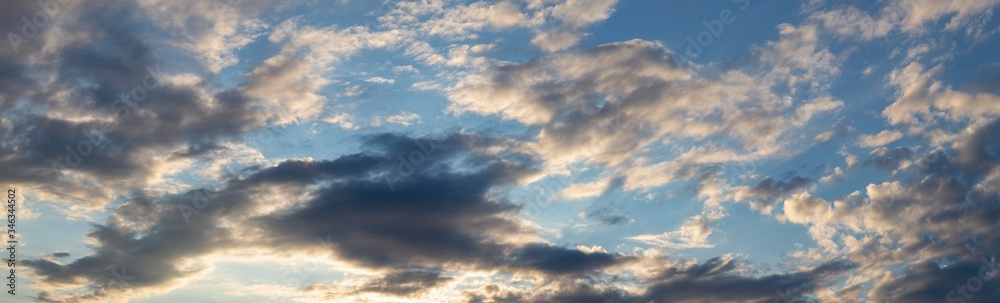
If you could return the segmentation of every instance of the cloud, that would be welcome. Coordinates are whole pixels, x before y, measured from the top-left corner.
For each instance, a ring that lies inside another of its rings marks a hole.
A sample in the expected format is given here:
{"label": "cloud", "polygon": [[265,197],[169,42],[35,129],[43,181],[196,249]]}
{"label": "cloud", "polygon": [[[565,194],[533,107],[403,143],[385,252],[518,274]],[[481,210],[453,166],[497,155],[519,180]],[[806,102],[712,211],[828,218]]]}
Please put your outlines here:
{"label": "cloud", "polygon": [[[235,53],[239,49],[258,39],[269,26],[266,22],[256,17],[262,13],[275,9],[278,2],[269,0],[219,1],[199,1],[189,0],[181,1],[141,0],[140,4],[150,17],[162,28],[175,31],[173,42],[176,46],[193,54],[209,71],[217,73],[223,68],[236,64],[239,60]],[[199,26],[190,26],[196,23],[205,25]]]}
{"label": "cloud", "polygon": [[342,286],[338,285],[311,285],[302,290],[307,293],[320,293],[324,299],[328,300],[366,293],[375,293],[401,297],[415,297],[429,290],[454,280],[454,278],[443,276],[440,271],[429,269],[414,269],[412,270],[401,270],[391,272],[381,277],[371,278],[361,282],[357,285]]}
{"label": "cloud", "polygon": [[702,264],[698,264],[685,268],[669,268],[662,271],[657,282],[651,285],[642,297],[644,301],[699,302],[707,300],[714,302],[770,302],[779,300],[796,299],[803,295],[818,290],[825,280],[829,280],[853,268],[855,264],[840,260],[835,260],[805,271],[754,277],[746,277],[735,274],[736,270],[743,266],[731,257],[718,257],[709,260]]}
{"label": "cloud", "polygon": [[506,1],[504,1],[490,6],[487,12],[487,17],[488,23],[494,27],[503,28],[514,27],[526,21],[526,17],[520,10],[517,5]]}
{"label": "cloud", "polygon": [[829,206],[824,200],[814,197],[807,193],[802,193],[784,201],[784,218],[793,223],[804,224],[811,222],[822,222],[827,221],[831,211]]}
{"label": "cloud", "polygon": [[753,208],[769,214],[772,207],[779,202],[782,197],[804,190],[811,183],[810,179],[799,176],[794,176],[786,180],[776,180],[769,176],[764,178],[753,187],[743,186],[736,189],[734,197],[736,201],[748,202]]}
{"label": "cloud", "polygon": [[[767,43],[755,49],[756,63],[768,67],[766,72],[750,74],[733,69],[696,73],[695,67],[677,61],[674,54],[656,42],[635,40],[605,44],[592,49],[549,55],[526,62],[494,66],[479,74],[467,75],[449,93],[450,111],[492,115],[518,122],[535,130],[532,146],[554,172],[572,163],[581,162],[626,172],[624,187],[628,189],[648,188],[683,178],[685,172],[698,170],[694,167],[746,162],[778,154],[796,152],[783,138],[787,129],[801,127],[820,115],[839,109],[844,102],[819,94],[798,102],[788,103],[789,98],[760,87],[799,85],[827,78],[838,73],[837,58],[819,44],[815,28],[784,25],[780,41]],[[656,143],[673,141],[686,143],[689,149],[663,162],[646,161],[644,157]]]}
{"label": "cloud", "polygon": [[409,126],[420,123],[421,117],[417,114],[404,112],[399,114],[390,116],[385,118],[385,121],[389,123],[399,124],[405,126]]}
{"label": "cloud", "polygon": [[942,18],[951,17],[943,28],[947,30],[955,30],[965,28],[970,35],[978,35],[982,26],[973,22],[977,17],[991,15],[993,7],[997,5],[1000,1],[990,0],[931,1],[892,0],[887,2],[874,16],[853,7],[840,8],[824,11],[816,11],[808,18],[820,24],[826,29],[845,38],[858,38],[862,40],[870,40],[886,36],[894,30],[898,30],[910,34],[919,34],[927,32],[927,26]]}
{"label": "cloud", "polygon": [[488,288],[466,294],[472,302],[645,302],[703,302],[707,299],[713,302],[769,302],[792,299],[801,299],[819,289],[852,268],[854,264],[842,261],[834,261],[806,270],[784,274],[753,276],[742,275],[740,271],[747,269],[748,264],[738,261],[731,256],[711,258],[703,263],[687,262],[671,262],[662,258],[649,258],[635,266],[646,266],[647,273],[642,274],[639,283],[633,287],[587,281],[561,279],[548,282],[531,289],[516,289],[504,290]]}
{"label": "cloud", "polygon": [[[153,197],[140,194],[115,209],[107,223],[95,225],[89,236],[97,251],[64,264],[47,258],[26,260],[24,264],[34,271],[44,289],[71,286],[90,286],[95,292],[59,298],[68,302],[94,302],[117,296],[161,292],[209,269],[203,266],[189,266],[210,255],[225,255],[241,249],[265,249],[280,247],[283,252],[298,252],[327,257],[373,271],[415,267],[451,270],[470,268],[534,272],[552,275],[581,275],[628,262],[632,257],[600,252],[585,252],[537,242],[530,228],[515,218],[521,205],[488,194],[492,188],[515,182],[531,173],[528,163],[514,163],[471,152],[467,146],[485,147],[489,138],[455,135],[441,139],[417,139],[385,134],[367,138],[365,142],[370,151],[326,161],[289,160],[258,171],[242,179],[231,180],[219,190],[193,190],[182,194]],[[407,294],[439,283],[424,282],[428,276],[420,273],[400,274],[383,277],[400,281],[412,278],[408,285],[389,285],[371,280],[367,291]],[[123,268],[130,277],[127,288],[108,287],[109,271]],[[424,159],[405,169],[394,155],[424,153]],[[47,291],[41,296],[56,301]],[[272,195],[286,197],[277,201]]]}
{"label": "cloud", "polygon": [[605,192],[612,184],[612,180],[608,178],[603,179],[587,183],[579,183],[570,185],[559,192],[557,199],[578,199],[598,196]]}
{"label": "cloud", "polygon": [[394,79],[390,79],[381,77],[372,77],[365,80],[367,82],[381,84],[392,84],[396,81]]}
{"label": "cloud", "polygon": [[337,125],[345,130],[351,130],[358,129],[361,127],[359,125],[355,124],[354,120],[355,120],[354,116],[348,113],[341,112],[339,113],[335,113],[323,118],[322,121],[326,123]]}
{"label": "cloud", "polygon": [[[255,99],[271,113],[269,120],[276,125],[287,125],[297,121],[317,118],[322,113],[323,105],[329,100],[318,91],[333,82],[327,74],[341,61],[363,49],[383,48],[402,42],[401,34],[394,31],[372,32],[361,26],[339,29],[333,27],[319,28],[308,26],[300,26],[298,20],[293,19],[283,22],[274,29],[267,40],[280,45],[281,49],[279,53],[267,59],[244,75],[246,82],[240,86],[240,91]],[[345,96],[357,95],[349,89]]]}
{"label": "cloud", "polygon": [[[876,302],[944,300],[957,284],[976,276],[983,256],[990,256],[1000,251],[1000,239],[992,233],[1000,214],[996,207],[999,196],[993,190],[999,188],[996,183],[1000,161],[995,151],[996,137],[991,135],[1000,128],[1000,120],[994,119],[987,124],[972,126],[954,144],[950,152],[933,151],[928,154],[914,157],[912,165],[897,167],[897,173],[905,180],[873,184],[832,202],[804,193],[785,200],[783,218],[796,224],[811,225],[808,233],[827,251],[823,254],[842,254],[863,267],[852,275],[851,286],[873,281],[873,289],[868,295],[868,299]],[[991,294],[979,293],[974,300],[990,301]],[[890,272],[884,270],[894,266],[906,266],[902,272]]]}
{"label": "cloud", "polygon": [[[529,276],[566,277],[571,281],[605,275],[614,270],[628,270],[645,262],[661,262],[652,257],[608,253],[600,249],[566,248],[538,241],[530,229],[513,216],[520,210],[519,204],[489,195],[491,189],[531,175],[530,163],[498,161],[497,155],[471,153],[468,146],[482,147],[491,141],[486,137],[459,135],[438,139],[418,139],[385,134],[366,138],[367,151],[326,161],[290,160],[262,169],[242,179],[232,179],[218,190],[193,190],[183,194],[154,197],[138,195],[115,209],[106,224],[96,224],[90,235],[97,251],[65,264],[48,259],[27,259],[24,264],[34,271],[44,289],[38,298],[44,301],[95,302],[141,294],[159,293],[210,270],[204,266],[190,266],[209,256],[224,256],[244,249],[267,250],[280,247],[283,252],[309,254],[384,273],[381,277],[358,281],[356,287],[322,283],[305,290],[332,298],[363,293],[374,293],[413,298],[453,280],[444,273],[457,270],[482,269]],[[733,271],[740,266],[727,259],[702,264],[660,268],[661,273],[643,280],[648,289],[640,293],[618,289],[577,287],[571,282],[551,284],[542,280],[533,282],[536,289],[556,288],[560,291],[521,295],[526,297],[551,296],[555,301],[612,295],[631,300],[655,300],[674,293],[673,288],[702,289],[688,293],[691,297],[704,296],[733,301],[774,297],[773,288],[811,289],[827,270],[761,278],[742,276]],[[426,158],[390,187],[384,179],[400,172],[399,163],[392,155],[425,151]],[[61,297],[44,290],[68,285],[93,287],[93,292]],[[693,218],[682,228],[703,239],[708,221]],[[128,288],[107,287],[114,270],[128,277]],[[727,293],[709,293],[707,286],[717,283],[733,286]]]}
{"label": "cloud", "polygon": [[863,40],[869,40],[887,35],[895,26],[890,20],[875,18],[856,8],[852,7],[848,7],[843,9],[817,12],[809,17],[819,22],[825,28],[845,38],[857,37]]}
{"label": "cloud", "polygon": [[973,94],[954,90],[940,81],[933,80],[932,76],[940,71],[940,66],[927,71],[921,63],[912,62],[904,67],[894,70],[889,77],[891,85],[898,90],[897,98],[881,112],[893,125],[910,126],[910,133],[919,133],[932,139],[932,144],[937,145],[949,142],[955,138],[954,134],[950,134],[941,130],[938,124],[947,121],[976,123],[1000,115],[1000,97],[986,92]]}
{"label": "cloud", "polygon": [[[566,0],[557,2],[557,4],[539,12],[535,18],[545,18],[544,14],[553,19],[556,28],[538,33],[531,41],[535,45],[548,52],[553,52],[569,48],[577,44],[583,35],[580,31],[591,25],[608,19],[614,11],[617,0]],[[545,1],[532,1],[528,7],[538,7]]]}
{"label": "cloud", "polygon": [[629,214],[620,214],[620,212],[611,205],[607,205],[583,214],[587,218],[595,219],[604,224],[609,225],[619,225],[631,223],[635,221],[627,215]]}
{"label": "cloud", "polygon": [[897,169],[905,168],[910,165],[910,161],[913,155],[913,151],[905,147],[897,147],[890,150],[884,147],[873,150],[872,154],[876,156],[864,161],[861,165],[861,167],[869,167],[869,166],[888,171],[893,171]]}
{"label": "cloud", "polygon": [[[888,273],[875,282],[877,287],[868,297],[874,302],[897,302],[902,301],[922,303],[927,302],[939,302],[945,300],[973,302],[992,302],[1000,299],[1000,294],[995,291],[1000,285],[1000,280],[996,279],[1000,273],[997,269],[996,260],[991,256],[985,256],[976,260],[960,260],[945,266],[930,260],[923,261],[907,266],[904,273],[897,275]],[[968,282],[974,279],[979,282]]]}
{"label": "cloud", "polygon": [[[119,23],[141,23],[135,13],[124,8],[116,10],[65,7],[58,30],[83,35],[97,35],[104,38],[76,42],[68,46],[55,43],[44,56],[4,57],[0,60],[19,66],[45,66],[43,73],[55,75],[52,79],[43,79],[32,73],[9,74],[31,83],[46,83],[46,89],[31,92],[28,100],[44,111],[22,109],[7,112],[0,127],[0,149],[12,152],[0,161],[4,166],[17,169],[0,173],[0,180],[25,185],[38,185],[39,200],[60,201],[83,208],[99,208],[125,192],[161,183],[164,176],[185,165],[184,159],[166,157],[176,151],[204,145],[208,142],[234,140],[263,126],[263,114],[250,108],[252,103],[238,92],[208,90],[198,76],[173,73],[158,61],[157,53],[131,51],[150,48],[140,37],[144,33],[110,23],[104,17],[115,15]],[[59,37],[38,34],[37,40],[59,39]],[[95,85],[81,85],[81,83],[100,83]]]}
{"label": "cloud", "polygon": [[884,130],[876,134],[870,135],[862,135],[859,139],[858,144],[862,147],[871,148],[884,146],[897,140],[903,137],[902,133],[898,131],[894,130]]}
{"label": "cloud", "polygon": [[724,214],[718,213],[710,213],[712,214],[700,215],[688,219],[677,230],[658,234],[650,234],[627,237],[628,239],[651,245],[676,249],[705,248],[713,247],[714,245],[708,242],[708,238],[713,232],[718,220],[722,218]]}

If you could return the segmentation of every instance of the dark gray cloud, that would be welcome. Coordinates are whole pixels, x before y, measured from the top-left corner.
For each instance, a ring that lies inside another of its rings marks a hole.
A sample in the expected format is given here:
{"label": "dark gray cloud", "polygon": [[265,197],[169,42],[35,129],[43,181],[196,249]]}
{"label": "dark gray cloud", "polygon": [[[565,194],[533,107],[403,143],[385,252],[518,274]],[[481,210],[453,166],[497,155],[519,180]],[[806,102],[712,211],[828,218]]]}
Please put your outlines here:
{"label": "dark gray cloud", "polygon": [[872,167],[883,170],[892,171],[899,168],[900,164],[904,161],[910,160],[913,156],[913,151],[905,147],[897,147],[880,154],[879,154],[874,157],[869,159],[862,163],[861,167]]}
{"label": "dark gray cloud", "polygon": [[[606,267],[623,264],[631,259],[620,254],[590,253],[540,243],[523,245],[512,243],[509,238],[532,233],[514,217],[521,209],[519,204],[491,195],[490,190],[513,182],[531,172],[532,163],[518,162],[470,152],[466,143],[481,144],[488,139],[457,135],[437,139],[416,139],[391,135],[376,135],[364,140],[368,151],[325,161],[290,160],[259,171],[246,178],[228,182],[226,187],[218,190],[195,190],[179,195],[151,198],[139,192],[114,211],[108,223],[96,226],[88,236],[98,245],[94,253],[65,264],[49,259],[26,260],[25,265],[33,269],[43,283],[72,285],[82,280],[98,287],[99,291],[86,295],[99,297],[114,293],[115,288],[101,288],[111,276],[110,272],[122,267],[130,277],[129,287],[154,289],[171,285],[201,269],[178,269],[179,262],[207,254],[241,247],[280,248],[284,250],[324,250],[342,260],[368,268],[391,270],[401,268],[477,268],[535,272],[553,275],[588,274]],[[308,192],[310,197],[283,211],[254,216],[258,207],[265,207],[261,191],[275,186]],[[379,287],[384,282],[371,282],[369,291],[402,294],[418,292],[417,288],[433,286],[443,281],[418,272],[386,276],[383,280],[415,279],[404,288]],[[421,146],[432,150],[408,177],[389,185],[385,179],[398,173],[399,156],[422,150]],[[234,235],[235,230],[219,225],[223,221],[254,231],[260,238],[242,239]]]}
{"label": "dark gray cloud", "polygon": [[[825,284],[839,277],[857,266],[853,263],[842,261],[833,261],[808,270],[784,274],[762,275],[749,275],[742,270],[745,264],[728,257],[718,257],[699,263],[681,265],[665,263],[656,268],[656,275],[647,279],[634,279],[612,278],[611,283],[588,279],[552,281],[542,292],[536,289],[521,291],[500,291],[485,289],[467,294],[469,302],[635,302],[777,302],[777,300],[802,300]],[[640,287],[642,291],[638,293],[631,293],[620,286],[626,284],[632,284]]]}
{"label": "dark gray cloud", "polygon": [[618,225],[627,224],[633,221],[627,214],[623,214],[619,212],[619,210],[611,205],[606,205],[586,213],[586,217],[597,220],[602,223],[608,225]]}
{"label": "dark gray cloud", "polygon": [[920,261],[907,267],[904,273],[895,277],[890,281],[873,290],[869,297],[874,302],[912,302],[916,303],[943,302],[962,302],[975,303],[996,302],[1000,301],[1000,264],[990,256],[985,256],[980,260],[960,260],[947,265],[931,260]]}
{"label": "dark gray cloud", "polygon": [[647,290],[641,301],[670,302],[773,302],[783,295],[795,299],[814,292],[824,283],[857,266],[849,262],[836,260],[828,262],[810,270],[783,274],[777,274],[755,277],[748,277],[737,273],[740,265],[736,260],[729,258],[714,258],[700,264],[686,268],[669,268],[663,271]]}
{"label": "dark gray cloud", "polygon": [[810,179],[796,175],[793,175],[784,180],[776,180],[769,176],[764,178],[752,187],[743,187],[736,195],[737,200],[748,202],[756,208],[765,209],[774,205],[781,201],[782,198],[802,190],[812,183]]}
{"label": "dark gray cloud", "polygon": [[991,257],[1000,254],[1000,236],[996,232],[1000,225],[1000,194],[996,184],[987,181],[1000,165],[1000,150],[996,134],[1000,129],[1000,118],[980,127],[957,141],[953,148],[937,151],[915,159],[915,179],[904,173],[900,179],[914,179],[904,184],[898,192],[880,193],[889,203],[880,208],[871,210],[872,216],[891,225],[891,232],[887,235],[895,242],[900,243],[898,250],[878,250],[873,247],[865,247],[852,253],[852,258],[858,262],[875,263],[878,257],[886,260],[909,260],[901,273],[892,275],[882,282],[876,283],[867,298],[873,302],[945,302],[950,293],[969,283],[977,285],[980,281],[984,288],[972,296],[959,295],[964,302],[992,302],[998,299],[996,279],[982,279],[975,283],[967,281],[979,275],[979,270],[992,264]]}
{"label": "dark gray cloud", "polygon": [[510,255],[506,257],[510,265],[532,269],[555,275],[586,273],[626,262],[634,258],[601,252],[585,252],[573,249],[568,249],[546,244],[529,244],[516,250]]}
{"label": "dark gray cloud", "polygon": [[[131,1],[99,1],[83,4],[67,1],[7,1],[0,17],[0,29],[20,29],[26,26],[23,20],[40,14],[50,16],[46,22],[30,25],[38,28],[29,37],[17,30],[26,40],[5,44],[0,53],[0,108],[4,109],[0,126],[0,166],[7,168],[0,173],[0,182],[34,186],[49,199],[93,207],[103,206],[129,190],[142,189],[169,158],[157,154],[176,151],[177,156],[195,156],[217,148],[220,142],[235,140],[264,126],[265,115],[252,106],[253,101],[237,90],[214,92],[205,89],[211,85],[203,82],[170,82],[169,76],[181,72],[176,65],[165,64],[161,58],[166,50],[158,40],[168,38],[152,27],[142,7]],[[100,184],[100,190],[86,190],[87,185]]]}
{"label": "dark gray cloud", "polygon": [[400,270],[391,272],[381,277],[368,279],[353,289],[342,289],[335,286],[323,285],[312,285],[305,288],[305,292],[321,293],[324,298],[334,300],[343,296],[353,295],[365,293],[375,293],[389,295],[399,297],[410,297],[421,294],[429,290],[451,281],[455,278],[444,276],[440,270],[415,268],[415,269]]}
{"label": "dark gray cloud", "polygon": [[370,292],[383,293],[397,295],[407,295],[423,291],[434,287],[454,279],[449,277],[443,277],[440,271],[417,270],[403,271],[393,272],[385,276],[368,282],[356,291],[363,292]]}
{"label": "dark gray cloud", "polygon": [[[38,296],[41,301],[83,302],[116,295],[115,272],[127,277],[127,287],[134,289],[161,289],[199,272],[200,268],[179,269],[180,262],[208,254],[243,247],[279,247],[283,250],[318,250],[332,253],[337,259],[388,272],[382,277],[371,278],[348,292],[370,292],[403,297],[414,296],[452,281],[444,272],[469,268],[541,274],[548,282],[535,288],[556,290],[537,293],[469,293],[470,300],[561,302],[640,302],[678,299],[682,302],[699,302],[696,298],[715,298],[718,302],[759,301],[774,297],[776,288],[810,292],[820,280],[838,272],[826,266],[800,273],[759,277],[745,276],[736,260],[719,258],[694,265],[664,266],[654,278],[629,282],[644,285],[646,292],[634,295],[614,284],[595,287],[584,282],[616,277],[609,269],[641,261],[641,257],[560,247],[552,244],[510,242],[507,237],[532,234],[514,218],[521,206],[490,194],[490,190],[512,182],[530,172],[531,163],[515,162],[468,151],[465,143],[490,141],[465,134],[419,141],[394,135],[377,135],[365,139],[367,151],[324,161],[290,160],[229,183],[219,191],[195,190],[177,196],[149,197],[139,192],[115,210],[108,223],[95,226],[89,236],[97,245],[96,252],[65,264],[49,259],[26,260],[25,265],[33,269],[43,283],[72,285],[82,280],[96,288],[94,292],[63,299],[44,292]],[[257,215],[261,190],[274,186],[309,192],[308,199],[282,211]],[[410,176],[390,188],[383,177],[397,172],[398,155],[421,149],[414,142],[433,147],[435,151]],[[235,223],[236,228],[250,228],[258,237],[243,240],[221,222]],[[325,292],[329,296],[345,295],[333,286],[317,285],[303,290]],[[180,208],[196,204],[203,205],[193,213],[186,213]]]}

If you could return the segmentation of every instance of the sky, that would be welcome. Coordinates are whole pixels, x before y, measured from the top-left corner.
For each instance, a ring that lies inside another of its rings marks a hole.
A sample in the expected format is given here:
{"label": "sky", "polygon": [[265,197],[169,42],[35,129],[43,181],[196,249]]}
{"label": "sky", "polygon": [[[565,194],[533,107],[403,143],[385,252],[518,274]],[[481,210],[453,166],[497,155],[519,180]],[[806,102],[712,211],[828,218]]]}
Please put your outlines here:
{"label": "sky", "polygon": [[1000,0],[761,1],[757,0],[498,0],[494,1],[272,0],[5,0],[0,13],[0,169],[0,187],[16,191],[16,295],[2,294],[2,302],[943,302],[1000,302],[1000,98],[1000,21],[994,14]]}

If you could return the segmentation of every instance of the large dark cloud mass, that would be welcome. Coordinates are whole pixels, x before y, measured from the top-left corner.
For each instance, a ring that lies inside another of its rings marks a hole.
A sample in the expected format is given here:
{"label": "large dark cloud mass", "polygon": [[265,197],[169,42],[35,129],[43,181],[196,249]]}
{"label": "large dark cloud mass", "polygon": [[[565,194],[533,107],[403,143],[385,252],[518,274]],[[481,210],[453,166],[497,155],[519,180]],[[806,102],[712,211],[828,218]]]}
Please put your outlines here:
{"label": "large dark cloud mass", "polygon": [[[311,252],[374,270],[388,270],[387,276],[371,279],[352,292],[372,292],[401,296],[419,294],[452,279],[441,273],[456,270],[480,270],[541,275],[554,292],[516,294],[542,301],[579,302],[596,296],[634,301],[660,300],[684,292],[688,301],[710,293],[722,300],[755,300],[772,297],[774,288],[810,288],[828,273],[823,269],[784,276],[746,277],[736,272],[737,261],[715,259],[703,264],[667,266],[656,277],[636,283],[650,285],[647,293],[637,297],[615,287],[599,290],[572,281],[588,281],[607,274],[607,270],[641,261],[642,257],[568,248],[528,240],[533,231],[515,217],[522,205],[492,191],[531,173],[531,162],[512,162],[496,156],[473,153],[467,148],[490,140],[476,136],[455,135],[439,139],[418,139],[388,135],[369,137],[368,152],[343,156],[329,161],[290,160],[261,170],[245,178],[232,180],[219,190],[194,190],[181,195],[153,198],[139,194],[117,208],[108,223],[96,225],[89,235],[98,247],[95,253],[63,264],[49,258],[24,261],[46,283],[56,285],[89,285],[97,288],[93,293],[64,299],[71,302],[117,295],[113,273],[121,270],[130,288],[153,290],[173,285],[203,269],[182,267],[183,263],[206,255],[248,248]],[[406,178],[390,187],[385,178],[398,175],[399,156],[428,150],[427,156]],[[296,200],[283,202],[279,211],[261,212],[276,201],[267,197],[275,191],[303,193]],[[325,293],[333,297],[351,292],[338,292],[329,286],[315,285],[302,290]],[[729,285],[729,292],[716,293],[712,285]],[[51,294],[43,293],[40,299],[56,301]],[[474,299],[486,295],[469,294]]]}
{"label": "large dark cloud mass", "polygon": [[[209,91],[202,80],[184,81],[174,78],[179,72],[156,47],[165,37],[157,36],[136,3],[129,1],[95,1],[84,4],[70,1],[17,1],[6,1],[0,16],[0,29],[20,29],[27,26],[21,17],[40,15],[50,16],[43,26],[30,25],[38,30],[13,31],[25,39],[14,43],[4,43],[5,49],[0,50],[1,89],[0,106],[6,116],[0,124],[0,166],[7,168],[0,172],[0,181],[38,188],[41,193],[57,196],[76,205],[102,208],[119,194],[146,186],[170,160],[164,155],[177,150],[199,150],[198,147],[236,139],[264,125],[267,116],[253,105],[253,100],[237,90]],[[107,185],[95,190],[86,188],[87,184]]]}

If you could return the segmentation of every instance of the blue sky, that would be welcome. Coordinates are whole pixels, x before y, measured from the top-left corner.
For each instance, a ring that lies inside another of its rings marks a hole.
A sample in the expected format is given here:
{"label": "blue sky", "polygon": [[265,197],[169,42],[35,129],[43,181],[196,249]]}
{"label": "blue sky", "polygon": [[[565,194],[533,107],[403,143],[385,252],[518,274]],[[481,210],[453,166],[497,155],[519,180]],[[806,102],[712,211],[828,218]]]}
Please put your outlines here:
{"label": "blue sky", "polygon": [[995,302],[1000,296],[993,258],[1000,250],[1000,136],[1000,42],[995,0],[928,1],[584,0],[425,1],[113,0],[83,3],[15,1],[0,13],[0,29],[8,29],[0,56],[0,184],[19,191],[18,295],[3,297],[6,302]]}

